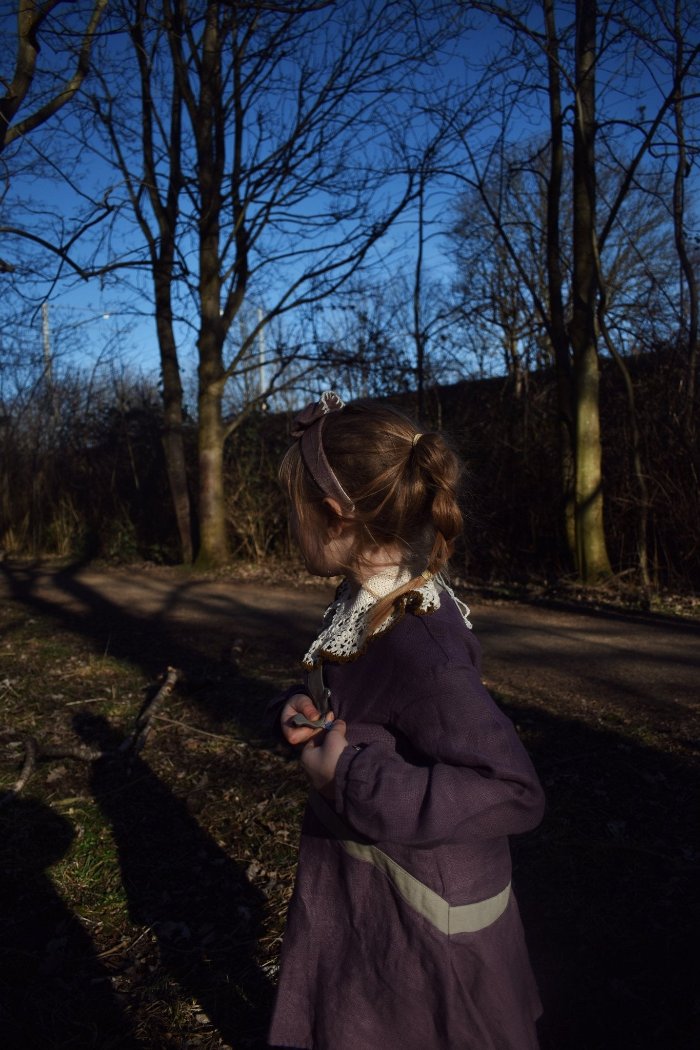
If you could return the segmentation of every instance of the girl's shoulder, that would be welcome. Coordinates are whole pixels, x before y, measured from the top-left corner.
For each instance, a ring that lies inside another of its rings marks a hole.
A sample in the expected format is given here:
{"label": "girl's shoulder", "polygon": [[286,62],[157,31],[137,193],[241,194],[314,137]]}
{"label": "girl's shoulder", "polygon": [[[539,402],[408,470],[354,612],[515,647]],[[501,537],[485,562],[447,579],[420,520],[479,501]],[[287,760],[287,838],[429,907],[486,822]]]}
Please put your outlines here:
{"label": "girl's shoulder", "polygon": [[479,672],[481,663],[481,648],[471,626],[467,624],[463,605],[458,605],[452,595],[443,590],[438,605],[427,611],[409,602],[403,614],[396,624],[386,632],[382,646],[378,646],[377,656],[381,648],[390,657],[398,673],[410,674],[419,668],[422,672],[428,667],[455,665],[473,666]]}

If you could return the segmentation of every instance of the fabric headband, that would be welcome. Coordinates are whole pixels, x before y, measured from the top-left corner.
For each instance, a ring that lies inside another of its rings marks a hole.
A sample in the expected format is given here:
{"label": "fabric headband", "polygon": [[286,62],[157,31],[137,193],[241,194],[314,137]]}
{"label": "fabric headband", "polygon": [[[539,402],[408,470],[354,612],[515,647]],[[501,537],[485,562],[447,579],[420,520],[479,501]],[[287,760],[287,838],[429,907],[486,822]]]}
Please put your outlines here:
{"label": "fabric headband", "polygon": [[303,462],[310,474],[325,496],[336,499],[347,510],[354,510],[353,502],[343,488],[328,462],[322,443],[322,433],[326,417],[329,413],[341,410],[345,404],[338,395],[331,391],[326,391],[321,396],[318,402],[310,404],[294,418],[292,426],[292,437],[299,440],[300,450]]}

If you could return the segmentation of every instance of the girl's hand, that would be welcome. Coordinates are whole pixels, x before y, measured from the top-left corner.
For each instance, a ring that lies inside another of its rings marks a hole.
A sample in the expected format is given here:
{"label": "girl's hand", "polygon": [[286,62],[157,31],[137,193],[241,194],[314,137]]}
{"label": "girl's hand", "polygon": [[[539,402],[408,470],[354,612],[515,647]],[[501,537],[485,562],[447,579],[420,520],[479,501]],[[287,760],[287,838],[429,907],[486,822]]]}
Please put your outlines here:
{"label": "girl's hand", "polygon": [[330,730],[321,730],[321,736],[314,734],[313,738],[308,741],[301,754],[301,763],[313,787],[322,794],[332,797],[334,792],[334,779],[337,764],[340,756],[348,745],[346,734],[346,724],[343,720],[337,719]]}
{"label": "girl's hand", "polygon": [[[311,738],[321,733],[328,732],[322,728],[314,729],[304,726],[300,727],[293,725],[292,720],[295,714],[300,713],[313,722],[321,717],[319,712],[308,695],[304,693],[296,693],[285,703],[280,717],[282,730],[284,737],[291,745],[295,746],[307,743]],[[325,718],[329,721],[333,721],[333,716],[330,712]]]}

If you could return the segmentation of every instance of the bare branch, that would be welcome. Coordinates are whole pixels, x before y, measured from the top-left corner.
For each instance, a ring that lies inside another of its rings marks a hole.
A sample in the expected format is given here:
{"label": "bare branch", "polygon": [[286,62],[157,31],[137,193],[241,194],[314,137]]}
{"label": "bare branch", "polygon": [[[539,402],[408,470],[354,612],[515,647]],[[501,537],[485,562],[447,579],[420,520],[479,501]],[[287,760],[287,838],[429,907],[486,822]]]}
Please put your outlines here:
{"label": "bare branch", "polygon": [[34,2],[24,2],[19,5],[18,22],[18,47],[14,77],[0,103],[0,150],[17,139],[24,136],[47,121],[72,99],[80,88],[89,70],[90,53],[99,24],[105,12],[109,0],[95,0],[91,16],[83,34],[74,72],[52,98],[15,124],[11,123],[30,91],[36,72],[36,63],[39,52],[38,34],[47,16],[65,0],[52,0],[39,6]]}

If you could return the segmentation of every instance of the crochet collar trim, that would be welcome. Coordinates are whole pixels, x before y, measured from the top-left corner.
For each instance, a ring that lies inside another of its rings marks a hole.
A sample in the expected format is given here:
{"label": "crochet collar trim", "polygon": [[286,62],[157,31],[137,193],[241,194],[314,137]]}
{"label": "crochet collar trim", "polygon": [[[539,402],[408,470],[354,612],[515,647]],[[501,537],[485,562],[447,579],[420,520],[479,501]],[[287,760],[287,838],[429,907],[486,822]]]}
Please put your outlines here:
{"label": "crochet collar trim", "polygon": [[340,584],[334,600],[325,612],[321,631],[303,658],[303,666],[308,669],[325,659],[337,662],[351,661],[363,653],[370,641],[398,623],[409,607],[416,615],[427,615],[440,608],[441,592],[446,592],[458,607],[467,628],[471,629],[468,606],[459,599],[441,576],[433,577],[397,598],[394,610],[373,633],[369,635],[369,615],[376,602],[409,581],[411,577],[411,571],[392,566],[365,581],[359,591],[354,596],[347,578]]}

